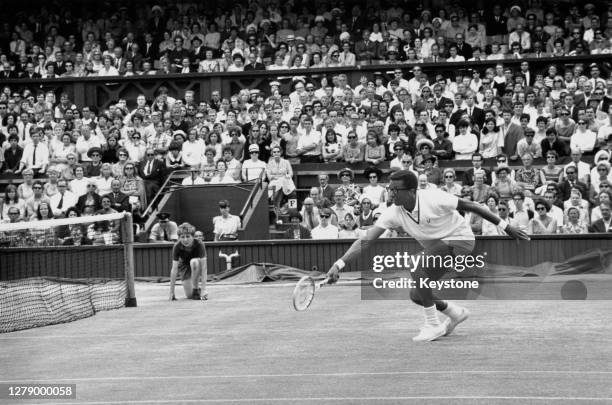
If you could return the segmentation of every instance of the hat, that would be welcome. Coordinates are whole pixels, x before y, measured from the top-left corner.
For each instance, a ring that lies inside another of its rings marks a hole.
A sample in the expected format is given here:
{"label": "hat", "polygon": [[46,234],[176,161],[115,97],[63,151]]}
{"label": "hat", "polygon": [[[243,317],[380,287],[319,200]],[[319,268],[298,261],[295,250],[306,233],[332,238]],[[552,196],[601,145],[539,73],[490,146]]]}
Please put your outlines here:
{"label": "hat", "polygon": [[290,209],[288,213],[289,219],[290,220],[294,218],[298,218],[301,223],[302,219],[302,215],[296,210],[294,209]]}
{"label": "hat", "polygon": [[610,162],[606,161],[599,161],[601,162],[597,162],[596,167],[604,166],[609,170],[611,169],[611,165]]}
{"label": "hat", "polygon": [[280,86],[280,82],[278,81],[273,81],[268,84],[271,86]]}
{"label": "hat", "polygon": [[440,24],[442,24],[443,21],[442,20],[440,17],[435,17],[434,19],[433,17],[432,24],[438,22]]}
{"label": "hat", "polygon": [[288,35],[287,36],[287,41],[291,40],[295,40],[295,35],[291,34],[290,34]]}
{"label": "hat", "polygon": [[357,113],[353,112],[352,114],[351,112],[350,118],[353,119],[358,119],[359,117],[359,115]]}
{"label": "hat", "polygon": [[350,38],[350,34],[348,32],[344,32],[342,33],[341,33],[339,38],[341,42],[342,41],[348,41]]}
{"label": "hat", "polygon": [[367,167],[364,171],[364,175],[367,179],[372,173],[376,174],[379,180],[382,178],[383,173],[380,168],[373,166],[369,166],[371,167]]}
{"label": "hat", "polygon": [[177,130],[173,132],[173,137],[177,135],[180,135],[184,141],[187,137],[185,132],[181,130]]}
{"label": "hat", "polygon": [[341,179],[343,175],[344,174],[348,173],[352,181],[354,178],[354,174],[352,170],[348,168],[345,168],[338,172],[338,179]]}
{"label": "hat", "polygon": [[521,7],[517,5],[510,7],[510,12],[514,11],[512,10],[517,10],[520,14],[522,11]]}
{"label": "hat", "polygon": [[600,150],[595,154],[594,161],[596,163],[600,161],[602,159],[608,161],[606,160],[610,160],[610,154],[608,151],[604,150]]}
{"label": "hat", "polygon": [[259,152],[259,146],[256,144],[251,144],[249,147],[249,152]]}
{"label": "hat", "polygon": [[427,139],[420,139],[416,144],[417,149],[420,150],[423,145],[428,145],[432,151],[434,148],[434,144],[431,140]]}
{"label": "hat", "polygon": [[594,10],[595,8],[594,4],[590,3],[587,3],[584,7],[585,10]]}
{"label": "hat", "polygon": [[437,159],[435,155],[428,155],[424,157],[422,161],[424,163],[428,161],[431,161],[434,165]]}
{"label": "hat", "polygon": [[162,8],[158,5],[156,5],[151,8],[151,12],[153,12],[157,11],[161,13],[163,13],[163,12]]}
{"label": "hat", "polygon": [[297,41],[305,41],[305,38],[302,36],[296,36],[295,39]]}
{"label": "hat", "polygon": [[252,89],[248,92],[251,94],[257,94],[261,91],[257,89]]}
{"label": "hat", "polygon": [[87,156],[91,158],[91,155],[95,152],[96,152],[101,155],[102,153],[102,151],[100,147],[93,147],[89,149],[87,153]]}
{"label": "hat", "polygon": [[270,26],[271,22],[269,19],[262,19],[259,25],[261,26],[265,24],[269,24]]}
{"label": "hat", "polygon": [[323,16],[319,15],[315,17],[315,20],[314,18],[315,23],[318,22],[325,22],[325,18]]}
{"label": "hat", "polygon": [[429,9],[426,9],[421,12],[421,16],[423,16],[425,14],[429,14],[431,17],[432,13]]}
{"label": "hat", "polygon": [[337,12],[338,13],[342,13],[342,10],[340,8],[336,7],[332,9],[331,8],[331,13]]}
{"label": "hat", "polygon": [[161,220],[165,220],[169,219],[171,215],[169,213],[165,212],[161,212],[157,214],[156,213],[156,217]]}
{"label": "hat", "polygon": [[495,173],[498,174],[502,171],[507,171],[505,172],[509,174],[511,173],[511,169],[507,166],[500,166],[495,169]]}

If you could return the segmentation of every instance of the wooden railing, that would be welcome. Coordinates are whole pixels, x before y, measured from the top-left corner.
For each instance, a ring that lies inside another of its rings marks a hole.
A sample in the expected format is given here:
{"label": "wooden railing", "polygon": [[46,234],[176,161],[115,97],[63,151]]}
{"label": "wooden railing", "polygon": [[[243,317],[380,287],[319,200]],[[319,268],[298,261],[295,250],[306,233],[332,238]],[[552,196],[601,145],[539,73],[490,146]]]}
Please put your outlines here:
{"label": "wooden railing", "polygon": [[[269,92],[269,81],[280,78],[282,93],[290,91],[293,76],[303,76],[318,82],[322,77],[329,77],[342,73],[347,75],[349,85],[356,86],[361,76],[365,75],[371,78],[374,72],[379,71],[387,79],[393,78],[393,70],[400,67],[405,73],[404,77],[409,78],[409,73],[414,64],[402,63],[398,64],[378,64],[347,67],[268,71],[177,74],[164,75],[68,78],[37,80],[15,79],[2,83],[18,89],[28,88],[33,91],[53,91],[58,95],[62,92],[66,92],[73,103],[80,107],[86,105],[104,109],[119,99],[126,99],[130,107],[134,106],[137,95],[144,94],[148,100],[153,99],[160,87],[165,86],[171,96],[182,98],[186,90],[193,90],[196,100],[209,100],[212,90],[219,90],[222,97],[229,97],[243,89],[258,89]],[[544,71],[549,65],[553,64],[562,69],[566,65],[600,63],[604,72],[609,70],[610,55],[592,55],[574,57],[533,59],[529,58],[456,63],[424,63],[418,64],[431,79],[438,73],[454,80],[458,72],[470,69],[483,69],[500,63],[517,69],[521,62],[528,61],[532,72]]]}

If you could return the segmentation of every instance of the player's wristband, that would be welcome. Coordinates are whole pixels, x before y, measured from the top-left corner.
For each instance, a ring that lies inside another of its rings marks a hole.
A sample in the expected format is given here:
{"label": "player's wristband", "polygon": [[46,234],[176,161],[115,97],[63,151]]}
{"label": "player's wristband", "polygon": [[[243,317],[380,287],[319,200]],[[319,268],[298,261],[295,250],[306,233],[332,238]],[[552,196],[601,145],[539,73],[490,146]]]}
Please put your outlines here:
{"label": "player's wristband", "polygon": [[338,259],[334,264],[341,270],[346,266],[346,264],[342,259]]}
{"label": "player's wristband", "polygon": [[499,227],[504,230],[508,227],[509,224],[504,220],[502,218],[498,224]]}

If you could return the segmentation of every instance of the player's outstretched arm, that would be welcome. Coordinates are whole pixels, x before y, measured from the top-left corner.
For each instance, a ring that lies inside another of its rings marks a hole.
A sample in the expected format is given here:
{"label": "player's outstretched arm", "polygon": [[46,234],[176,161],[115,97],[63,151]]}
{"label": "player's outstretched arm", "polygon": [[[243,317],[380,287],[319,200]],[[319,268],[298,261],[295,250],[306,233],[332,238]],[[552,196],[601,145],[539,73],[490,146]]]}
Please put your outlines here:
{"label": "player's outstretched arm", "polygon": [[175,285],[178,272],[178,261],[174,260],[172,264],[171,272],[170,277],[170,289],[169,300],[172,301],[176,300],[175,295]]}
{"label": "player's outstretched arm", "polygon": [[374,226],[369,229],[365,235],[353,242],[350,248],[346,251],[344,255],[332,265],[327,274],[330,280],[329,284],[335,283],[339,277],[339,271],[349,262],[359,255],[364,248],[367,249],[370,243],[380,237],[384,233],[385,229],[377,226]]}
{"label": "player's outstretched arm", "polygon": [[530,240],[528,234],[521,230],[512,226],[481,205],[474,202],[459,199],[457,208],[458,210],[471,212],[476,214],[495,225],[501,226],[508,235],[517,240]]}

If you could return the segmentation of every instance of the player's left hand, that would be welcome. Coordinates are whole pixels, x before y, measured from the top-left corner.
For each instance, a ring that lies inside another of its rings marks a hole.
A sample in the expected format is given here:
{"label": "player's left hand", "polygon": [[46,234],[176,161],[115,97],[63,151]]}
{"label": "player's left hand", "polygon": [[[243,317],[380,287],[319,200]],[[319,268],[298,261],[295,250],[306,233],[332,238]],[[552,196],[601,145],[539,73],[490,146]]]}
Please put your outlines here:
{"label": "player's left hand", "polygon": [[529,235],[525,232],[521,230],[510,225],[508,225],[505,230],[506,233],[513,238],[517,240],[530,240],[530,239]]}

